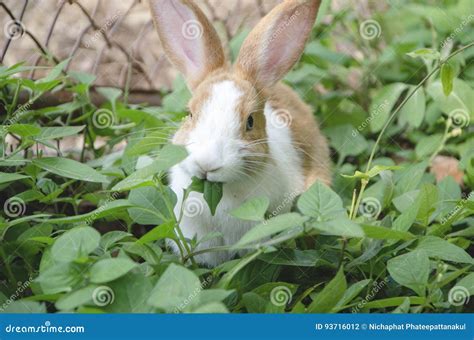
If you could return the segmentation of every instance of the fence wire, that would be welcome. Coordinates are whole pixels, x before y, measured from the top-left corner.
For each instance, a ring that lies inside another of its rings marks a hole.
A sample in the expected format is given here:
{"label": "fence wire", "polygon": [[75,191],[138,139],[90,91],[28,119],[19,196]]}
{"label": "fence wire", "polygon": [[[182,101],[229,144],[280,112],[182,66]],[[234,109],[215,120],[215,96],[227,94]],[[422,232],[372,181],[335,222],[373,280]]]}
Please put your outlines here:
{"label": "fence wire", "polygon": [[[0,41],[0,64],[8,66],[20,62],[35,66],[51,66],[68,59],[65,72],[86,72],[96,76],[95,86],[108,86],[121,88],[131,93],[152,95],[171,87],[175,72],[170,66],[163,53],[149,13],[147,1],[139,0],[114,1],[110,0],[0,0],[0,24],[3,29]],[[225,46],[232,37],[246,27],[250,27],[280,0],[235,0],[231,1],[205,0],[195,1],[214,23]],[[24,75],[32,79],[36,79],[44,75],[42,70],[35,69]]]}

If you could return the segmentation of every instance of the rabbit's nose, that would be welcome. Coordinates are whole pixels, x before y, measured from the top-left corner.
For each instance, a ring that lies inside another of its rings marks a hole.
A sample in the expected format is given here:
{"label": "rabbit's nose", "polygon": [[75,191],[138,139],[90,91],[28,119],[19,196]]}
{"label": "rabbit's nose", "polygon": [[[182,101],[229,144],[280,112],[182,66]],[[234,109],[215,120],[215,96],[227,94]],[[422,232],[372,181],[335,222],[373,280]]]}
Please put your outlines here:
{"label": "rabbit's nose", "polygon": [[197,165],[202,172],[203,179],[207,179],[209,173],[216,172],[221,169],[222,169],[222,166],[218,166],[207,164],[202,165],[204,164],[197,163]]}

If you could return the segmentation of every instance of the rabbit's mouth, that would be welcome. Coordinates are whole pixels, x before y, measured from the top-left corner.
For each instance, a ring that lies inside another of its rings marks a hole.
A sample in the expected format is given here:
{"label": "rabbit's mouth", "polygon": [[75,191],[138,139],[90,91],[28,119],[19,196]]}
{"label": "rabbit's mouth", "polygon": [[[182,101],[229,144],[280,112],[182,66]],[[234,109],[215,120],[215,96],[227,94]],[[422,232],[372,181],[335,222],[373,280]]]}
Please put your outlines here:
{"label": "rabbit's mouth", "polygon": [[247,176],[244,171],[244,162],[237,160],[223,164],[224,163],[216,163],[208,164],[196,161],[191,157],[179,164],[180,166],[191,178],[194,177],[212,182],[223,182],[221,183],[237,182],[242,180]]}

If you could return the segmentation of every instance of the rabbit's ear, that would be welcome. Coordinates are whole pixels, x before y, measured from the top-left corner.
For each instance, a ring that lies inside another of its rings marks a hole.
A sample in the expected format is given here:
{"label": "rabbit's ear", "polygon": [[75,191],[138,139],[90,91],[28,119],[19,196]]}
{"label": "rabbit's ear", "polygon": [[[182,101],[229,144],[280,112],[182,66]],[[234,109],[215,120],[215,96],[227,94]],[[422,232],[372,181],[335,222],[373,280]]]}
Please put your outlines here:
{"label": "rabbit's ear", "polygon": [[197,86],[205,77],[209,73],[223,66],[225,62],[222,46],[216,31],[203,12],[190,0],[150,0],[149,2],[154,21],[165,52],[167,56],[172,63],[185,77],[188,85],[191,90]]}
{"label": "rabbit's ear", "polygon": [[271,86],[280,80],[294,65],[302,54],[307,40],[311,32],[320,4],[320,0],[286,0],[267,14],[249,34],[242,46],[235,66],[239,72],[243,73],[244,77],[255,83],[257,87],[266,87]]}

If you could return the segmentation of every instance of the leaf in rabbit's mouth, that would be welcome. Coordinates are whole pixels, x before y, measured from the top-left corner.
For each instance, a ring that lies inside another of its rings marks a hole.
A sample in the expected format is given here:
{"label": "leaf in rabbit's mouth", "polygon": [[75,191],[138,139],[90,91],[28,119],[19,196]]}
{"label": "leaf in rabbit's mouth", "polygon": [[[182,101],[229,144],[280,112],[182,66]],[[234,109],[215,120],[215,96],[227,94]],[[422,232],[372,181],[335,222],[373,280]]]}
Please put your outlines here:
{"label": "leaf in rabbit's mouth", "polygon": [[212,182],[202,179],[196,178],[198,177],[193,177],[190,185],[188,190],[203,193],[204,200],[206,201],[209,207],[212,216],[214,216],[218,205],[223,195],[223,182]]}

